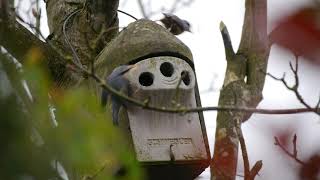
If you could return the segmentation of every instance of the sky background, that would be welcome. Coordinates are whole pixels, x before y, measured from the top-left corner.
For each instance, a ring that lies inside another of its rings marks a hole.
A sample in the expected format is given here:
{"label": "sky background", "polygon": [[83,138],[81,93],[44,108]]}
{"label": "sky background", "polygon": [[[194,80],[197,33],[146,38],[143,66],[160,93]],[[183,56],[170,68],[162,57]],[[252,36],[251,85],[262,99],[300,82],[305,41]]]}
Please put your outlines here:
{"label": "sky background", "polygon": [[[225,0],[221,1],[203,0],[201,1],[196,1],[188,7],[178,10],[175,14],[184,19],[190,21],[192,33],[185,33],[177,37],[189,46],[193,54],[200,92],[203,106],[217,106],[219,96],[219,92],[223,82],[226,67],[226,63],[223,44],[219,29],[219,25],[220,21],[224,21],[229,31],[235,51],[240,41],[244,12],[244,6],[245,0]],[[250,120],[243,124],[243,129],[249,155],[251,166],[258,160],[263,160],[263,167],[256,179],[285,179],[296,180],[299,167],[294,160],[288,158],[278,147],[274,145],[274,136],[282,132],[286,132],[293,136],[295,132],[298,137],[298,154],[301,159],[306,160],[310,154],[320,150],[320,121],[319,117],[310,113],[309,114],[291,115],[253,115]],[[302,106],[295,97],[293,93],[288,91],[281,83],[267,77],[263,93],[264,99],[259,106],[261,108],[294,108]],[[319,76],[320,78],[319,66],[301,60],[299,75],[301,80],[299,90],[307,102],[312,105],[315,105],[319,97],[320,89]],[[283,1],[275,0],[268,0],[268,31],[270,32],[279,18],[292,12],[304,6],[310,5],[311,0],[287,0]],[[287,78],[289,82],[293,81],[288,62],[294,60],[291,52],[274,45],[271,50],[268,67],[268,72],[281,78],[283,72],[287,72]],[[216,112],[204,112],[211,152],[213,152]],[[138,18],[142,17],[136,1],[121,0],[119,9],[127,12]],[[152,9],[156,10],[163,6],[170,7],[173,1],[171,0],[165,0],[161,1],[152,1]],[[46,23],[45,5],[42,3],[42,24],[41,29],[44,35],[50,34]],[[120,23],[120,27],[124,27],[133,20],[119,13]],[[239,158],[238,174],[243,174],[243,168],[241,154]],[[210,178],[208,169],[198,178],[202,180]],[[152,20],[158,20],[163,17],[160,12],[151,17]]]}

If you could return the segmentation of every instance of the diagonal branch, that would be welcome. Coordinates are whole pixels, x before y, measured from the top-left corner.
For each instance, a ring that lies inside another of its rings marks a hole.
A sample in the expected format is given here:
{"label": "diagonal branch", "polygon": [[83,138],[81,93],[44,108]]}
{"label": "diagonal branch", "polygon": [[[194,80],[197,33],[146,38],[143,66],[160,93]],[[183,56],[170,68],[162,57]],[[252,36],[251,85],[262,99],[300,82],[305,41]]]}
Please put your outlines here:
{"label": "diagonal branch", "polygon": [[71,77],[67,72],[66,61],[67,58],[63,56],[59,53],[53,47],[37,38],[37,37],[14,19],[10,14],[4,22],[3,18],[0,22],[1,31],[0,34],[0,45],[4,47],[6,50],[23,64],[25,61],[27,54],[30,53],[30,49],[33,48],[37,49],[43,56],[43,61],[41,61],[41,66],[42,66],[49,71],[54,82],[59,82],[59,80],[64,78]]}
{"label": "diagonal branch", "polygon": [[252,168],[250,172],[250,178],[248,179],[253,180],[254,180],[256,176],[257,176],[263,165],[262,160],[259,160],[259,162],[258,160]]}
{"label": "diagonal branch", "polygon": [[293,153],[290,153],[280,142],[280,140],[276,137],[274,137],[275,141],[275,145],[279,146],[283,151],[286,154],[293,159],[298,163],[302,165],[305,165],[306,163],[299,159],[297,155],[297,147],[296,142],[297,138],[296,133],[293,138]]}
{"label": "diagonal branch", "polygon": [[244,166],[244,179],[247,180],[254,180],[256,175],[258,175],[258,174],[262,167],[262,162],[261,160],[256,162],[250,171],[250,167],[249,158],[245,141],[241,127],[241,121],[238,119],[236,119],[235,125],[236,124],[235,129],[236,127],[237,134],[241,148],[243,160]]}
{"label": "diagonal branch", "polygon": [[302,95],[300,93],[298,89],[300,84],[299,83],[298,69],[299,67],[298,58],[296,55],[295,60],[295,64],[294,68],[293,65],[290,61],[290,68],[294,75],[295,82],[291,87],[285,79],[285,74],[280,78],[276,77],[273,75],[269,73],[264,73],[273,79],[279,81],[283,83],[283,84],[286,88],[294,93],[296,97],[299,101],[302,104],[308,109],[311,111],[312,111],[318,115],[320,115],[320,112],[316,110],[319,106],[320,102],[320,98],[318,101],[315,107],[316,108],[311,107],[304,99]]}
{"label": "diagonal branch", "polygon": [[236,119],[235,126],[239,140],[242,152],[243,161],[244,165],[244,179],[247,180],[249,179],[250,175],[250,166],[248,154],[246,146],[245,141],[241,127],[241,119]]}

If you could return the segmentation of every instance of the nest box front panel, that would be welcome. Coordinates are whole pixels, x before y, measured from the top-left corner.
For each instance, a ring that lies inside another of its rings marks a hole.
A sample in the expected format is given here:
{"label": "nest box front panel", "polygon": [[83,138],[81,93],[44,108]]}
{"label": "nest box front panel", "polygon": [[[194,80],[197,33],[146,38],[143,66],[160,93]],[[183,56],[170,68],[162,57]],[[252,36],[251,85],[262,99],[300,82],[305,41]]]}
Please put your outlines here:
{"label": "nest box front panel", "polygon": [[[141,162],[170,161],[204,160],[207,159],[207,154],[198,112],[185,114],[177,113],[166,113],[148,110],[135,106],[128,106],[127,110],[129,119],[131,133],[138,160]],[[173,108],[177,107],[190,108],[196,107],[195,86],[196,82],[194,71],[186,61],[173,57],[153,57],[139,62],[135,64],[135,68],[125,75],[130,82],[131,97],[144,101],[148,99],[150,105],[160,107],[166,107]]]}

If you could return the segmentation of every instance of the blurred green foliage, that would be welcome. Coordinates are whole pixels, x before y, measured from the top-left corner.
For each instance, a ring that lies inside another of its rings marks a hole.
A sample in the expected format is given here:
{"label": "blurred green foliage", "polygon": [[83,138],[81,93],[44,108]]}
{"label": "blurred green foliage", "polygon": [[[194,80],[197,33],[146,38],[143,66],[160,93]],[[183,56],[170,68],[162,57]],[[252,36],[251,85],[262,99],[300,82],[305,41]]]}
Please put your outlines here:
{"label": "blurred green foliage", "polygon": [[[10,85],[14,91],[9,96],[3,97],[0,96],[0,111],[1,115],[0,128],[0,133],[1,147],[0,152],[3,157],[0,163],[0,179],[25,179],[22,177],[31,177],[35,179],[63,179],[59,174],[53,162],[59,162],[65,170],[69,179],[93,180],[106,179],[144,179],[134,155],[127,146],[126,140],[119,130],[112,125],[111,115],[109,111],[100,107],[100,104],[92,92],[84,88],[75,88],[67,90],[52,90],[53,85],[45,72],[37,66],[42,58],[41,54],[35,49],[31,48],[29,53],[26,58],[21,77],[27,81],[32,97],[28,99],[28,96],[23,86],[17,86],[18,82],[11,82]],[[20,77],[18,71],[11,73],[15,68],[9,68],[6,65],[3,69],[8,76],[8,81],[17,81],[17,77],[10,78],[11,75]],[[55,107],[55,117],[50,116],[49,102]],[[7,60],[5,56],[0,56],[1,62],[12,63]],[[49,100],[50,95],[55,98]],[[4,89],[10,87],[0,87]],[[57,120],[57,124],[52,122]]]}

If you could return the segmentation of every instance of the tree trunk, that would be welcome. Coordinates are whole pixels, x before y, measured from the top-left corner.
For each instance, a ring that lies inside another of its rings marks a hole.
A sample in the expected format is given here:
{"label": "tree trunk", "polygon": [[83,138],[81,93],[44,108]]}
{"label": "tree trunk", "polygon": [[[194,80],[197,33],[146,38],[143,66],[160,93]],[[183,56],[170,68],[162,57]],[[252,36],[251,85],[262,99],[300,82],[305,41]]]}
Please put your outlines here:
{"label": "tree trunk", "polygon": [[[111,0],[107,1],[101,0],[90,1],[86,0],[48,0],[46,5],[47,9],[48,22],[50,33],[46,43],[40,40],[15,20],[15,15],[10,11],[6,0],[0,0],[0,43],[6,50],[22,63],[24,63],[25,58],[31,48],[36,48],[44,57],[43,66],[50,71],[54,83],[59,87],[72,87],[78,85],[85,78],[80,74],[75,72],[68,61],[73,60],[70,47],[66,42],[66,39],[69,39],[84,67],[90,68],[94,62],[95,58],[104,47],[118,32],[118,22],[117,11],[119,0]],[[68,16],[78,10],[78,12],[67,20]],[[65,24],[66,34],[63,33],[63,25]]]}
{"label": "tree trunk", "polygon": [[[94,62],[96,57],[108,42],[118,33],[118,23],[117,10],[119,2],[118,0],[111,0],[107,1],[103,0],[93,0],[89,1],[83,0],[49,0],[47,3],[47,12],[49,29],[51,34],[51,41],[57,49],[69,55],[71,51],[70,46],[66,42],[66,38],[69,38],[71,44],[74,48],[82,64],[86,68],[91,68]],[[79,84],[84,78],[79,73],[73,81],[66,79],[61,79],[63,86],[71,86]],[[70,15],[78,10],[80,10],[75,15]],[[65,23],[65,28],[66,32],[64,35],[63,29]],[[66,19],[70,16],[69,20]]]}
{"label": "tree trunk", "polygon": [[[246,8],[242,36],[240,46],[237,53],[233,53],[231,42],[225,26],[224,28],[222,24],[221,31],[225,44],[227,64],[227,68],[223,87],[220,93],[219,106],[256,107],[262,99],[262,92],[264,84],[268,58],[270,49],[269,48],[267,34],[267,0],[246,0]],[[238,155],[238,149],[239,139],[236,128],[237,123],[240,123],[248,120],[251,115],[243,112],[237,112],[226,111],[222,112],[218,112],[217,119],[217,123],[215,141],[214,152],[211,164],[211,179],[224,180],[232,180],[236,179],[236,175]]]}

